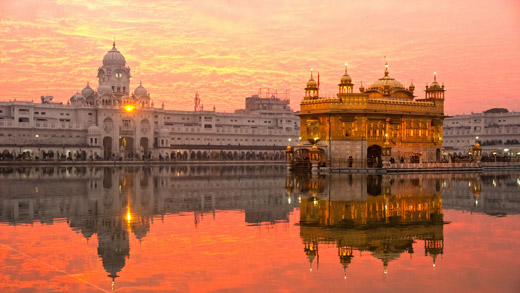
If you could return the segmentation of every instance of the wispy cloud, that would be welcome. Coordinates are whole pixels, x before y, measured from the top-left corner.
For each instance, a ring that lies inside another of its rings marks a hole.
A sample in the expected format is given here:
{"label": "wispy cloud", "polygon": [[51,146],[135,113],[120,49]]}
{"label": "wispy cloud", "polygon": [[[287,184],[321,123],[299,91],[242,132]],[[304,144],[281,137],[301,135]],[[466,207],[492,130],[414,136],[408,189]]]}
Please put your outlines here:
{"label": "wispy cloud", "polygon": [[520,103],[510,103],[520,90],[520,33],[520,4],[515,0],[480,1],[478,6],[467,0],[445,3],[427,0],[377,1],[270,1],[158,1],[124,0],[113,1],[47,0],[21,0],[0,2],[0,86],[4,99],[31,99],[44,94],[54,94],[58,100],[65,101],[88,81],[95,85],[96,71],[114,36],[132,71],[134,85],[142,79],[156,103],[165,102],[167,107],[186,110],[192,108],[193,96],[197,90],[206,106],[216,105],[218,110],[230,111],[243,106],[243,97],[254,93],[261,87],[292,91],[292,107],[297,109],[311,67],[320,72],[322,92],[333,94],[343,70],[343,62],[348,61],[351,75],[357,87],[362,79],[366,86],[383,75],[383,56],[387,56],[392,75],[407,85],[412,79],[418,87],[430,81],[435,70],[448,89],[446,110],[450,115],[462,111],[481,111],[493,106],[501,106],[520,111]]}

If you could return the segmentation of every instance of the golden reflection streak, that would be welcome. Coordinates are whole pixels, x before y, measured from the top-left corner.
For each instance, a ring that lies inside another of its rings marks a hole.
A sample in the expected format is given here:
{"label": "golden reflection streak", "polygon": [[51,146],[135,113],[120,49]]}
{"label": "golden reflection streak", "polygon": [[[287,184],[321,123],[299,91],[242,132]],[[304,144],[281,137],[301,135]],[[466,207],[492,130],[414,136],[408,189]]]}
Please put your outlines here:
{"label": "golden reflection streak", "polygon": [[81,278],[80,278],[73,274],[70,274],[56,267],[51,265],[25,253],[7,245],[0,243],[0,245],[21,255],[27,258],[31,259],[48,267],[56,271],[61,273],[66,276],[68,276],[76,279],[85,284],[86,284],[103,292],[110,292],[89,282]]}

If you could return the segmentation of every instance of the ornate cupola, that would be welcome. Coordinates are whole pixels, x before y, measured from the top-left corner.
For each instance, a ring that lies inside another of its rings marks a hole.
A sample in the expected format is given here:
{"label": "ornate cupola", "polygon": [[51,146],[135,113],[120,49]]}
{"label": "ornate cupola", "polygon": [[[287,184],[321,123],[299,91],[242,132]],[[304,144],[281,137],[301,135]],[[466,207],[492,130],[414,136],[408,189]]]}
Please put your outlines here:
{"label": "ornate cupola", "polygon": [[364,88],[363,83],[361,80],[361,84],[359,90],[362,94],[365,90],[365,86]]}
{"label": "ornate cupola", "polygon": [[409,87],[409,90],[412,94],[414,92],[415,88],[414,83],[413,85],[413,81],[412,81]]}
{"label": "ornate cupola", "polygon": [[353,93],[353,86],[352,79],[348,74],[347,67],[348,65],[349,64],[345,63],[345,71],[340,81],[340,84],[338,84],[339,88],[339,94],[348,94]]}
{"label": "ornate cupola", "polygon": [[425,98],[428,99],[444,99],[444,94],[445,90],[444,88],[444,84],[441,85],[437,82],[436,77],[436,72],[434,72],[434,80],[430,85],[426,85],[425,94]]}
{"label": "ornate cupola", "polygon": [[313,69],[311,69],[311,75],[309,80],[306,85],[305,91],[305,95],[304,99],[314,99],[318,97],[319,92],[319,88],[317,83],[313,78]]}

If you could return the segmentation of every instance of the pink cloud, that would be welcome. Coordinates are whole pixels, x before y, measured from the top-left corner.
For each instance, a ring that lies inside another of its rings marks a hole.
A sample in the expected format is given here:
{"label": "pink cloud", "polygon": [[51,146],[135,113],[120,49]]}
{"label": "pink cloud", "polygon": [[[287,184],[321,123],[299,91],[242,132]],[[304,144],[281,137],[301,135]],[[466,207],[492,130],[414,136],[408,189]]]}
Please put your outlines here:
{"label": "pink cloud", "polygon": [[87,80],[95,84],[96,69],[106,51],[110,49],[112,35],[116,37],[118,46],[132,68],[134,87],[141,78],[158,105],[165,101],[166,107],[184,110],[192,108],[193,96],[198,90],[206,107],[214,105],[221,111],[232,111],[243,106],[243,98],[254,93],[261,87],[291,91],[293,109],[298,109],[310,67],[319,70],[323,94],[333,95],[342,74],[344,61],[348,61],[351,75],[357,88],[362,80],[366,86],[383,75],[383,55],[388,58],[392,75],[407,85],[413,80],[417,88],[416,95],[421,96],[423,84],[431,82],[433,70],[447,88],[446,114],[477,112],[493,107],[502,107],[520,111],[517,94],[520,90],[519,59],[520,45],[520,4],[515,0],[485,1],[453,1],[445,4],[434,1],[306,1],[139,1],[83,1],[71,0],[49,1],[24,0],[1,2],[0,7],[1,18],[0,37],[0,87],[3,91],[3,99],[32,99],[44,94],[55,95],[57,100],[66,101],[75,91],[84,87]]}

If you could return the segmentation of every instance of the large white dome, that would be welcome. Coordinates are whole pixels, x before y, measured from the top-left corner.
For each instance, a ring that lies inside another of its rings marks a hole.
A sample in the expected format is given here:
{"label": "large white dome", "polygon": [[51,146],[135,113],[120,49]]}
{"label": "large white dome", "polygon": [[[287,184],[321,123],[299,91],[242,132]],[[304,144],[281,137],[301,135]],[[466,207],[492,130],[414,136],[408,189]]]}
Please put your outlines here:
{"label": "large white dome", "polygon": [[116,49],[115,44],[114,44],[113,48],[104,56],[103,61],[103,65],[106,66],[117,66],[124,67],[126,63],[126,61],[123,55]]}

